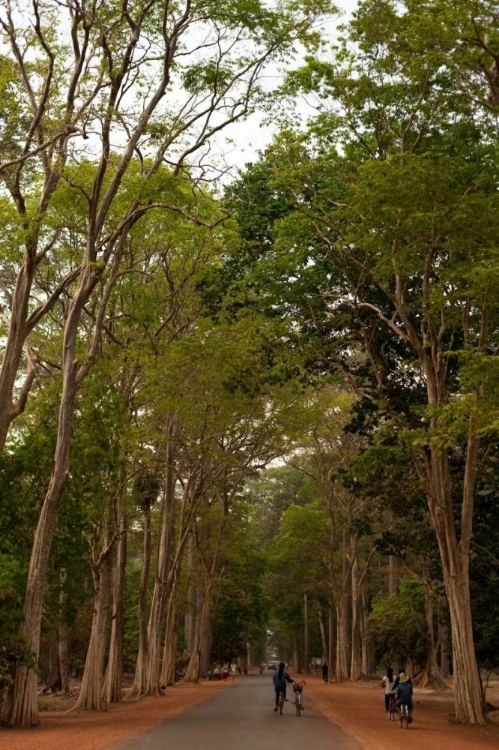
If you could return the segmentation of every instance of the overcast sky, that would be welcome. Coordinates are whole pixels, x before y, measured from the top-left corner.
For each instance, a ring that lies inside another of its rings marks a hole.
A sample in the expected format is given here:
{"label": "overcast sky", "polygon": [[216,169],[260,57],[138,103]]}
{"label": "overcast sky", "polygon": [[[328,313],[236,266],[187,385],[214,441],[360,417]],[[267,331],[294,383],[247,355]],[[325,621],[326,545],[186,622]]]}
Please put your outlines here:
{"label": "overcast sky", "polygon": [[[222,145],[226,161],[230,167],[242,168],[247,163],[255,160],[259,151],[264,149],[271,141],[274,129],[271,125],[264,124],[264,117],[260,115],[254,115],[244,122],[239,123],[226,131],[224,135],[229,141]],[[327,31],[333,41],[336,35],[337,26],[345,22],[357,5],[357,0],[336,0],[336,5],[344,12],[341,16],[332,20],[328,25]],[[278,85],[282,77],[276,69],[275,74],[275,85]],[[236,175],[231,168],[232,177]]]}

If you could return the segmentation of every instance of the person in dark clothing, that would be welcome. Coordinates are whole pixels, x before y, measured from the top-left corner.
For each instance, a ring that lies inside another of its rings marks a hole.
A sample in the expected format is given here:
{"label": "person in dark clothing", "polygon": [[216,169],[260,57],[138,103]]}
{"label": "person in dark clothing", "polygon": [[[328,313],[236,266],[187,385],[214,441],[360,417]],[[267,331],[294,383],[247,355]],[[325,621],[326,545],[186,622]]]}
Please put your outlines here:
{"label": "person in dark clothing", "polygon": [[322,676],[325,683],[328,683],[328,664],[326,663],[325,662],[322,666]]}
{"label": "person in dark clothing", "polygon": [[274,712],[278,711],[279,699],[279,693],[282,691],[284,694],[284,700],[286,700],[286,691],[287,683],[293,683],[294,681],[285,670],[285,663],[280,663],[277,671],[274,672],[273,679],[275,694],[275,703]]}
{"label": "person in dark clothing", "polygon": [[399,682],[396,689],[397,693],[396,707],[400,717],[401,713],[400,706],[403,704],[407,704],[409,711],[409,715],[412,720],[413,702],[412,698],[413,694],[413,689],[411,681],[403,671],[399,676]]}

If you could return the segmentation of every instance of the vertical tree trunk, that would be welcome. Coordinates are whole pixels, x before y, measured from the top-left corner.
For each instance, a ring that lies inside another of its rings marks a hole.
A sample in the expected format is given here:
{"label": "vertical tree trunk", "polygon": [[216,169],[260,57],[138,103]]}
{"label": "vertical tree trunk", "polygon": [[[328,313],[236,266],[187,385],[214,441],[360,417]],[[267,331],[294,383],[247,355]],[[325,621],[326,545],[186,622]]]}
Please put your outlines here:
{"label": "vertical tree trunk", "polygon": [[396,559],[393,555],[389,555],[389,594],[397,594],[397,566]]}
{"label": "vertical tree trunk", "polygon": [[336,610],[337,633],[336,644],[336,681],[340,681],[348,679],[348,624],[347,599],[344,595],[338,602]]}
{"label": "vertical tree trunk", "polygon": [[366,621],[369,613],[367,596],[363,596],[362,601],[362,618],[361,637],[362,659],[362,673],[365,677],[369,678],[375,674],[375,666],[373,663],[372,652],[366,638]]}
{"label": "vertical tree trunk", "polygon": [[112,581],[113,576],[112,571],[113,556],[110,549],[94,570],[94,579],[96,583],[96,589],[92,627],[90,639],[80,693],[73,710],[87,709],[92,710],[106,710],[107,704],[103,698],[102,684],[104,669],[104,663],[109,630]]}
{"label": "vertical tree trunk", "polygon": [[200,673],[204,673],[207,672],[211,665],[211,652],[213,640],[212,627],[212,607],[209,605],[205,618],[200,629]]}
{"label": "vertical tree trunk", "polygon": [[440,636],[440,672],[443,679],[448,679],[450,675],[450,665],[448,655],[448,629],[446,625],[441,625],[440,628],[441,629]]}
{"label": "vertical tree trunk", "polygon": [[[33,654],[36,663],[39,657],[40,635],[44,593],[46,584],[50,551],[60,506],[68,474],[74,415],[74,404],[77,388],[76,339],[82,311],[98,279],[88,263],[80,275],[78,285],[71,303],[64,332],[62,376],[63,383],[58,418],[58,428],[52,475],[40,514],[34,537],[29,567],[24,607],[24,620],[22,629],[27,647]],[[29,726],[38,724],[37,687],[37,674],[35,669],[24,666],[16,670],[9,721],[10,726]]]}
{"label": "vertical tree trunk", "polygon": [[328,639],[329,644],[328,659],[329,673],[331,676],[336,674],[336,660],[335,656],[336,652],[335,647],[335,641],[334,637],[335,629],[335,622],[333,604],[331,601],[329,607],[328,626],[328,630],[329,634]]}
{"label": "vertical tree trunk", "polygon": [[165,640],[164,642],[160,686],[163,690],[169,685],[174,685],[176,680],[176,659],[177,631],[176,624],[178,601],[178,585],[176,579],[173,584],[168,604],[166,624]]}
{"label": "vertical tree trunk", "polygon": [[173,554],[174,534],[174,517],[176,474],[174,463],[174,435],[176,426],[174,417],[170,415],[167,421],[165,430],[166,440],[166,478],[162,501],[162,520],[160,532],[156,564],[154,586],[148,626],[148,642],[149,652],[147,681],[145,687],[145,693],[152,695],[160,695],[160,678],[162,645],[161,641],[165,626],[167,601],[169,592]]}
{"label": "vertical tree trunk", "polygon": [[324,621],[323,612],[321,605],[319,603],[318,608],[318,615],[320,632],[321,636],[322,652],[321,660],[322,658],[322,663],[327,662],[328,659],[329,647],[326,634]]}
{"label": "vertical tree trunk", "polygon": [[417,681],[417,685],[422,688],[431,687],[443,687],[444,685],[441,679],[440,672],[437,661],[437,645],[435,635],[434,617],[433,596],[433,591],[431,585],[425,584],[425,611],[428,628],[430,646],[426,664],[422,674]]}
{"label": "vertical tree trunk", "polygon": [[358,565],[357,556],[355,555],[351,571],[352,595],[352,613],[351,646],[350,679],[355,680],[360,680],[362,673],[361,627],[362,611],[361,588],[359,582]]}
{"label": "vertical tree trunk", "polygon": [[304,670],[306,674],[310,674],[310,660],[309,637],[309,632],[308,609],[308,596],[306,592],[304,595],[304,609],[303,607],[304,616]]}
{"label": "vertical tree trunk", "polygon": [[65,608],[66,596],[64,588],[67,580],[67,570],[64,568],[60,568],[60,591],[59,598],[60,612],[59,614],[60,618],[58,644],[59,650],[59,660],[61,684],[61,690],[67,695],[69,691],[69,672],[68,645],[69,629],[66,623],[66,615]]}
{"label": "vertical tree trunk", "polygon": [[206,659],[206,650],[210,638],[211,628],[211,589],[212,583],[211,578],[205,582],[204,593],[195,640],[194,648],[189,661],[184,679],[185,682],[198,682],[201,670],[202,657]]}
{"label": "vertical tree trunk", "polygon": [[113,589],[113,602],[109,656],[107,665],[103,696],[106,703],[118,703],[122,701],[123,653],[124,621],[125,580],[127,553],[127,518],[126,513],[122,511],[119,526],[119,535],[117,544],[116,565],[114,572]]}
{"label": "vertical tree trunk", "polygon": [[[453,654],[453,679],[456,714],[456,721],[465,724],[484,724],[483,697],[474,646],[469,581],[469,544],[471,537],[472,509],[472,497],[474,486],[474,476],[465,477],[465,494],[462,505],[467,507],[467,515],[463,509],[462,518],[461,540],[457,541],[454,518],[450,476],[447,453],[434,451],[430,454],[429,467],[429,492],[428,501],[438,541],[442,563],[445,587],[450,613]],[[472,474],[469,464],[473,457],[470,453],[474,447],[469,445],[467,460],[467,475]]]}
{"label": "vertical tree trunk", "polygon": [[60,671],[59,646],[57,632],[53,629],[51,629],[49,635],[49,673],[46,682],[45,690],[55,693],[62,689],[62,683]]}
{"label": "vertical tree trunk", "polygon": [[295,644],[293,660],[293,665],[294,663],[296,673],[302,674],[302,666],[301,653],[297,636],[295,636]]}
{"label": "vertical tree trunk", "polygon": [[151,555],[151,508],[149,503],[143,504],[144,528],[143,553],[140,587],[139,590],[138,611],[139,633],[139,646],[133,685],[129,692],[128,697],[140,698],[146,691],[149,666],[148,614],[147,595]]}

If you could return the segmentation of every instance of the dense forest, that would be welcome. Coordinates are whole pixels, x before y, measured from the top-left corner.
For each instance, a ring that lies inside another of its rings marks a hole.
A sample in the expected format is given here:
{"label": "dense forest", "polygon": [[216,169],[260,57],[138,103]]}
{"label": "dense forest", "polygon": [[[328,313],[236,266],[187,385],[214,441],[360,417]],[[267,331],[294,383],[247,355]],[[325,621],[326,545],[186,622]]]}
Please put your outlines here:
{"label": "dense forest", "polygon": [[[0,328],[0,718],[12,726],[37,725],[39,691],[69,691],[70,679],[79,683],[75,708],[104,710],[109,703],[161,693],[178,679],[196,683],[211,665],[238,662],[244,671],[275,653],[300,673],[326,660],[336,681],[371,678],[388,663],[409,665],[416,684],[454,690],[456,722],[483,725],[487,709],[484,686],[499,662],[499,436],[499,4],[493,0],[365,0],[343,22],[330,0],[105,0],[5,0],[0,5]],[[218,151],[224,131],[237,143],[238,123],[258,113],[273,126],[273,141],[240,171]]]}

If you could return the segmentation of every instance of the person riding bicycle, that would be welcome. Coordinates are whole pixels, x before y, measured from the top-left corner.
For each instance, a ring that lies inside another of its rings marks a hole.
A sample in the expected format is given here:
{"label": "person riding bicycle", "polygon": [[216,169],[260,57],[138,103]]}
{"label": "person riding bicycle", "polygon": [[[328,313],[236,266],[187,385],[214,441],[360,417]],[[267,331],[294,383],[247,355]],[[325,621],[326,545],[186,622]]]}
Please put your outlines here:
{"label": "person riding bicycle", "polygon": [[390,665],[387,669],[386,674],[382,680],[381,685],[385,690],[385,711],[389,713],[390,704],[390,700],[393,695],[395,695],[396,687],[396,678],[394,677],[393,670]]}
{"label": "person riding bicycle", "polygon": [[397,693],[396,707],[400,718],[401,714],[401,706],[405,703],[408,707],[410,720],[412,721],[413,703],[412,699],[413,693],[413,689],[412,684],[407,675],[404,672],[399,675],[399,681],[396,689]]}
{"label": "person riding bicycle", "polygon": [[294,681],[285,670],[285,664],[281,662],[279,665],[278,670],[274,672],[273,679],[275,694],[275,706],[274,711],[277,712],[279,704],[279,696],[280,692],[284,692],[284,700],[286,700],[286,691],[287,683],[293,683]]}

